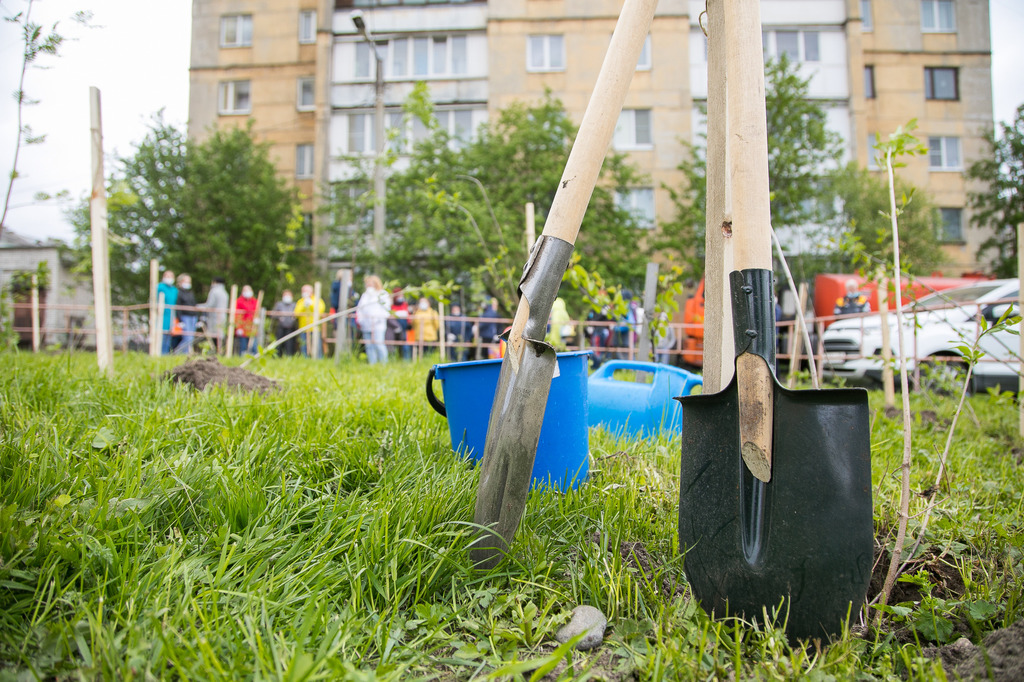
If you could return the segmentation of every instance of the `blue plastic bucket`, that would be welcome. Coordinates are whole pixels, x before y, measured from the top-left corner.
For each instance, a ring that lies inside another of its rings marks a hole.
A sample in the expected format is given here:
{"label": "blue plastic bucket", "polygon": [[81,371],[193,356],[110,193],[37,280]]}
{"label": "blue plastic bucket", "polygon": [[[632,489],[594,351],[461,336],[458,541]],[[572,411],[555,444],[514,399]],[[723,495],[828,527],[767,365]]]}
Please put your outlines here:
{"label": "blue plastic bucket", "polygon": [[[552,382],[545,411],[532,473],[533,487],[548,485],[558,489],[575,488],[588,477],[589,463],[587,376],[589,350],[557,354],[557,370]],[[489,418],[499,378],[502,359],[434,365],[427,381],[427,398],[436,411],[447,416],[452,446],[457,453],[477,461],[483,456]],[[440,403],[433,394],[432,383],[433,377],[442,382],[444,403]]]}
{"label": "blue plastic bucket", "polygon": [[[605,363],[589,378],[589,419],[592,426],[600,425],[615,435],[630,437],[645,437],[665,430],[675,433],[681,433],[682,415],[681,405],[674,398],[687,395],[697,386],[702,386],[702,378],[696,374],[668,365],[637,361],[612,360]],[[631,370],[654,374],[652,383],[637,383],[613,379],[615,370]]]}

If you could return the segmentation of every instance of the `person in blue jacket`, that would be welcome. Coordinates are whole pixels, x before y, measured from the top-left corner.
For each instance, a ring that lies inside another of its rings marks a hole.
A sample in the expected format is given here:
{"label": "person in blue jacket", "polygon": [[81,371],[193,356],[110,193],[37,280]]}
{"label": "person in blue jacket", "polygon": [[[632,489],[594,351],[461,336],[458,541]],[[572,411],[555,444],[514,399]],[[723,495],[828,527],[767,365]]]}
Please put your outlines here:
{"label": "person in blue jacket", "polygon": [[178,296],[178,290],[175,284],[175,276],[172,271],[168,270],[163,273],[162,280],[157,289],[158,303],[162,295],[164,309],[161,330],[161,353],[165,355],[170,354],[172,347],[172,323],[174,316],[172,308],[177,304]]}

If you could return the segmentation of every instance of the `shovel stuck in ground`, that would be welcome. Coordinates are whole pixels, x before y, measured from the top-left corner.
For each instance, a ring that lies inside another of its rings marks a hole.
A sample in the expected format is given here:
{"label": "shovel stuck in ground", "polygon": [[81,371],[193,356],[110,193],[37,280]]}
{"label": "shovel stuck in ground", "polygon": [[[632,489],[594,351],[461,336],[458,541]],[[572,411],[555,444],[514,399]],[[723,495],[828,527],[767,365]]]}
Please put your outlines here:
{"label": "shovel stuck in ground", "polygon": [[487,529],[475,543],[471,554],[477,565],[486,569],[497,564],[514,535],[525,507],[547,397],[556,364],[555,350],[544,341],[549,314],[571,254],[638,59],[651,24],[657,0],[626,0],[548,215],[542,235],[533,247],[519,286],[521,298],[513,322],[488,425],[473,521]]}
{"label": "shovel stuck in ground", "polygon": [[836,633],[864,599],[871,573],[873,548],[868,397],[862,389],[789,391],[775,377],[775,309],[772,271],[767,140],[759,0],[709,0],[709,88],[725,87],[724,103],[709,96],[709,116],[726,116],[727,134],[718,140],[709,133],[708,197],[715,182],[731,188],[732,210],[720,227],[733,244],[734,266],[728,285],[735,353],[734,376],[721,392],[682,398],[683,412],[679,531],[686,575],[703,608],[718,615],[740,615],[757,620],[777,609],[791,636],[818,637]]}

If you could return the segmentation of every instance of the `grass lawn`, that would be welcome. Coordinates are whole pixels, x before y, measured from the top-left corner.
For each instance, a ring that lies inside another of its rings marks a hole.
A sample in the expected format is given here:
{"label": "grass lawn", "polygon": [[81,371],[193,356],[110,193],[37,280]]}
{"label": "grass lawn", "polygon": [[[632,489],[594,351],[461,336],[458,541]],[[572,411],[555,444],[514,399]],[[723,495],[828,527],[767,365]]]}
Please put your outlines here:
{"label": "grass lawn", "polygon": [[[679,437],[625,442],[591,431],[591,480],[574,493],[532,495],[509,559],[492,572],[474,571],[467,556],[478,471],[452,455],[446,423],[427,406],[422,387],[429,364],[392,363],[384,367],[272,358],[254,368],[284,387],[266,396],[214,388],[201,393],[160,379],[179,360],[118,355],[114,379],[98,376],[92,355],[0,354],[0,679],[132,679],[464,679],[474,677],[576,679],[936,679],[941,664],[922,655],[922,648],[966,636],[973,641],[1024,616],[1024,476],[1015,404],[1009,396],[973,396],[952,443],[949,473],[939,490],[936,510],[884,625],[864,627],[857,616],[850,633],[830,643],[788,641],[782,629],[708,617],[688,594],[677,537]],[[881,394],[871,395],[876,531],[895,527],[902,442],[900,422],[880,413]],[[916,392],[913,491],[931,488],[956,401]],[[609,629],[603,646],[586,654],[559,647],[552,636],[578,604],[593,604],[609,617]],[[916,534],[928,493],[912,502],[911,535]]]}

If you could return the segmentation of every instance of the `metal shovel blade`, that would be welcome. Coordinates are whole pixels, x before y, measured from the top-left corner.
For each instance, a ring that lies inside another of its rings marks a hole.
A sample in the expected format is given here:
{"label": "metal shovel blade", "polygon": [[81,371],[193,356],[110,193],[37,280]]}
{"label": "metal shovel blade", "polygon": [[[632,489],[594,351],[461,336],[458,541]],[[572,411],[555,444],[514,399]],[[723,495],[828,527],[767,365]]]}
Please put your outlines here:
{"label": "metal shovel blade", "polygon": [[473,544],[470,556],[478,568],[490,569],[499,563],[514,535],[525,508],[531,482],[531,475],[549,391],[557,360],[555,350],[546,344],[528,341],[517,372],[508,357],[503,361],[487,431],[485,453],[481,461],[481,470],[474,516],[476,522],[488,528]]}
{"label": "metal shovel blade", "polygon": [[781,606],[781,618],[788,613],[787,632],[796,638],[821,637],[839,632],[844,621],[864,600],[871,574],[873,543],[868,396],[863,389],[789,390],[774,381],[774,418],[772,477],[765,483],[752,476],[741,457],[736,376],[721,393],[681,398],[683,413],[679,532],[685,571],[694,593],[706,611],[757,620]]}

